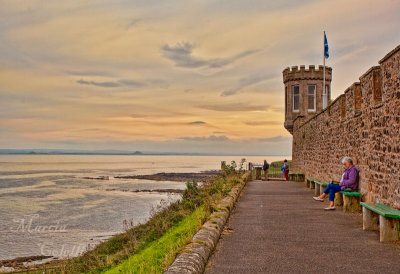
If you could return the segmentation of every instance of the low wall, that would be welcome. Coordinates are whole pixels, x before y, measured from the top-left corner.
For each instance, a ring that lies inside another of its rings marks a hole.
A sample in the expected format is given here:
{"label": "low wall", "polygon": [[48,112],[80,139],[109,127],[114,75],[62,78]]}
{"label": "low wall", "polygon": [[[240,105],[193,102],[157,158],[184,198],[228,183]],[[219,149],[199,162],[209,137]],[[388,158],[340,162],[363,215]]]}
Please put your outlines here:
{"label": "low wall", "polygon": [[305,173],[307,177],[311,177],[322,181],[339,180],[343,171],[343,167],[339,160],[344,156],[352,157],[360,171],[360,189],[363,195],[363,200],[373,202],[381,202],[400,209],[400,45],[381,59],[378,66],[374,66],[358,79],[361,81],[355,83],[325,109],[305,122],[304,116],[294,119],[292,155],[292,171]]}
{"label": "low wall", "polygon": [[212,213],[209,220],[203,224],[202,228],[195,234],[192,240],[176,258],[165,273],[166,274],[199,274],[203,273],[209,257],[214,250],[217,244],[224,227],[235,204],[243,188],[248,181],[251,180],[251,172],[248,171],[242,176],[243,182],[231,190],[228,196],[223,199],[216,207],[217,211]]}

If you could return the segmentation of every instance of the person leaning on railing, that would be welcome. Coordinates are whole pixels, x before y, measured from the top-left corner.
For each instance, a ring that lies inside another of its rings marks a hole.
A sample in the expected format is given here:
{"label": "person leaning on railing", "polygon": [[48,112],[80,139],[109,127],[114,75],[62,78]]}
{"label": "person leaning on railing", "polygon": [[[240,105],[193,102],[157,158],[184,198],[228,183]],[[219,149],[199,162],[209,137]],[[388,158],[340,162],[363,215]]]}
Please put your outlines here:
{"label": "person leaning on railing", "polygon": [[334,201],[335,193],[347,189],[351,191],[358,191],[359,176],[359,172],[357,168],[353,164],[353,160],[349,157],[344,157],[342,160],[345,170],[343,174],[339,184],[329,183],[323,194],[317,197],[313,197],[314,200],[323,202],[325,197],[329,194],[330,206],[324,209],[327,210],[335,210]]}

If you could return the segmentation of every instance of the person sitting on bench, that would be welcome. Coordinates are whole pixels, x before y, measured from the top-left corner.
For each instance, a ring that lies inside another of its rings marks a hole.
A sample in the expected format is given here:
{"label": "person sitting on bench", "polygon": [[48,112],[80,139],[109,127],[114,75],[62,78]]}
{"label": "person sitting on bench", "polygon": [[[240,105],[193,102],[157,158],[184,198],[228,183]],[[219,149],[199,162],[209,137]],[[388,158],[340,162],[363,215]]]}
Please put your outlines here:
{"label": "person sitting on bench", "polygon": [[359,176],[359,172],[357,168],[353,164],[353,160],[349,157],[344,157],[342,160],[345,170],[341,180],[339,184],[335,184],[331,183],[327,186],[323,194],[317,197],[313,197],[314,200],[323,202],[325,197],[329,194],[329,199],[330,203],[329,207],[325,208],[325,210],[335,210],[334,201],[335,193],[347,189],[351,191],[358,191]]}

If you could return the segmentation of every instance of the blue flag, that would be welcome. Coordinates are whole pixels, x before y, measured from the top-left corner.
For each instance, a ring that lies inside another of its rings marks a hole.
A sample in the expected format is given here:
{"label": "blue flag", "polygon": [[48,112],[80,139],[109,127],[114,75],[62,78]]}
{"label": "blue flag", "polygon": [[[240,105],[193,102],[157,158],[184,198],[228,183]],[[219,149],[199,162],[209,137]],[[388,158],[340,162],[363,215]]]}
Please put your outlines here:
{"label": "blue flag", "polygon": [[325,58],[329,58],[329,48],[327,38],[325,32],[324,33],[324,54]]}

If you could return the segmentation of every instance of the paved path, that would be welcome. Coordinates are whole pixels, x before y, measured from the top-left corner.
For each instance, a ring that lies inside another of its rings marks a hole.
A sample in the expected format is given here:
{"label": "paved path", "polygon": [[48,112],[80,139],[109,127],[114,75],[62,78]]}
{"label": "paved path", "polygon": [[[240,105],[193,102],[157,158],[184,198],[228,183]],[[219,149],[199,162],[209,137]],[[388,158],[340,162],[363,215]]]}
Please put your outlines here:
{"label": "paved path", "polygon": [[400,273],[400,244],[384,244],[379,242],[379,235],[374,232],[367,232],[362,230],[362,219],[361,214],[344,213],[340,210],[327,212],[322,209],[328,205],[327,200],[323,203],[312,200],[312,193],[300,182],[270,182],[252,181],[246,186],[238,203],[228,223],[228,228],[232,230],[221,237],[215,252],[210,259],[205,273],[352,273]]}

